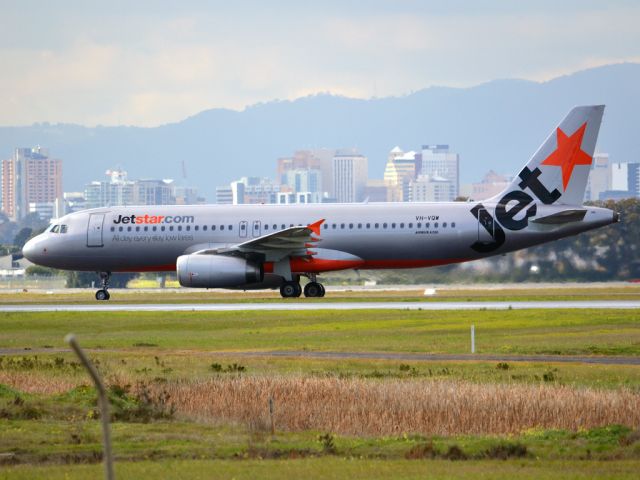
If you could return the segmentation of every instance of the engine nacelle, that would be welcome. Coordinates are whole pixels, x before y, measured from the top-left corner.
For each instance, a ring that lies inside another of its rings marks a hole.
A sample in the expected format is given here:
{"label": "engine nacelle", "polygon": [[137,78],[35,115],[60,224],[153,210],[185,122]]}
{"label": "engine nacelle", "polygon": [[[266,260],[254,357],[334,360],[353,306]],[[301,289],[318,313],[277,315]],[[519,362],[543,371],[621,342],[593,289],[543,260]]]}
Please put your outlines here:
{"label": "engine nacelle", "polygon": [[177,276],[181,286],[196,288],[234,288],[242,285],[258,283],[263,281],[264,275],[263,269],[259,265],[249,262],[244,258],[220,255],[191,254],[180,256],[177,260]]}

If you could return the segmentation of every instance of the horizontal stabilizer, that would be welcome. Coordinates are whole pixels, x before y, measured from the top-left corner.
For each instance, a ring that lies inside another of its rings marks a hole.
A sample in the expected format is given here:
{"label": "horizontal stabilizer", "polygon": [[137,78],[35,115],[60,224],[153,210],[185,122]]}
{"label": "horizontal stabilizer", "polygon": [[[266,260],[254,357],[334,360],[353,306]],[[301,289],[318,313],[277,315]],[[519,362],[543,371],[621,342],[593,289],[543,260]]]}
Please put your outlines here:
{"label": "horizontal stabilizer", "polygon": [[556,213],[533,220],[534,223],[543,224],[555,225],[562,224],[579,221],[583,220],[586,214],[587,210],[581,209],[573,209],[571,210],[566,210]]}

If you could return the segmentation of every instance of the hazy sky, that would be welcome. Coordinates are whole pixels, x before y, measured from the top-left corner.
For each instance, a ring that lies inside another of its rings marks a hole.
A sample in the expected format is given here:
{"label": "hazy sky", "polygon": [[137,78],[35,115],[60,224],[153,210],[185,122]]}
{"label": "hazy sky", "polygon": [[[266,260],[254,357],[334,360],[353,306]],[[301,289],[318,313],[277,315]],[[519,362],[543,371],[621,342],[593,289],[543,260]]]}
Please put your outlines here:
{"label": "hazy sky", "polygon": [[150,126],[177,121],[214,106],[241,110],[245,105],[277,99],[292,99],[321,91],[361,98],[405,94],[431,85],[468,86],[498,78],[544,80],[585,68],[623,61],[640,61],[640,1],[541,0],[467,1],[224,1],[58,1],[0,0],[0,125],[22,125],[40,121],[112,125],[122,124]]}

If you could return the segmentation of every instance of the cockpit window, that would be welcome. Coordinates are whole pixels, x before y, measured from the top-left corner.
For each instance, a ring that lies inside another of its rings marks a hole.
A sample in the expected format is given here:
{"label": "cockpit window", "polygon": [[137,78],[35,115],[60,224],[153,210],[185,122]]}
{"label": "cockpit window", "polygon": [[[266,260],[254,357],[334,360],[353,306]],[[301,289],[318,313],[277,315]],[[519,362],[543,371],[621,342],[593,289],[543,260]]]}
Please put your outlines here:
{"label": "cockpit window", "polygon": [[55,225],[51,227],[49,231],[52,233],[59,233],[63,234],[67,233],[68,229],[68,226],[66,225]]}

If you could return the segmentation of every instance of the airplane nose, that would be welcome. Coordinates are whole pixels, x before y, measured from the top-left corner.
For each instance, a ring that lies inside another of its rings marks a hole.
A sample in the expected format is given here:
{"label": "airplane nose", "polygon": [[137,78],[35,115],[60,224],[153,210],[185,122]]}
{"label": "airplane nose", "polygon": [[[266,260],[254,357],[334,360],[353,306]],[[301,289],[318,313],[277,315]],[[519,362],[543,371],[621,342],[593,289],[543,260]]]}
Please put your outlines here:
{"label": "airplane nose", "polygon": [[28,260],[33,263],[37,263],[36,245],[35,239],[31,239],[23,246],[22,251],[23,256]]}

